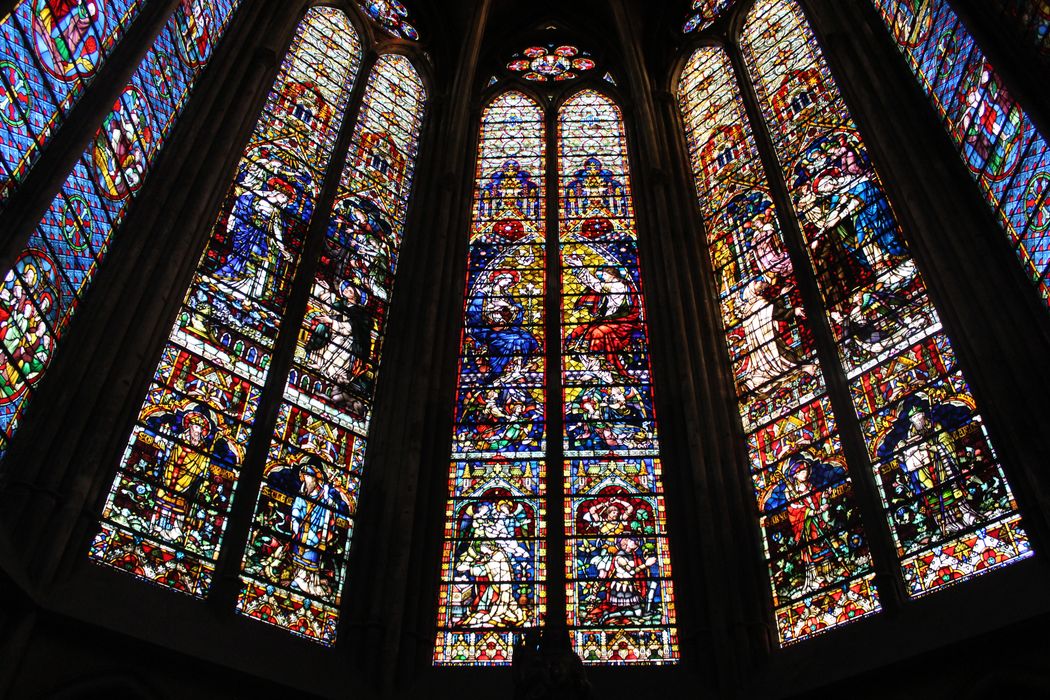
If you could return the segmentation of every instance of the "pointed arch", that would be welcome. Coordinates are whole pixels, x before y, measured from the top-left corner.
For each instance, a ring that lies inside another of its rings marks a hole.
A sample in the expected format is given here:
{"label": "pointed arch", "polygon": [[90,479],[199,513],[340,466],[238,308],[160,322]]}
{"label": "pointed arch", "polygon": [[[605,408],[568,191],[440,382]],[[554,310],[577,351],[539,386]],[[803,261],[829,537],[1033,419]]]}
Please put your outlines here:
{"label": "pointed arch", "polygon": [[[755,140],[746,116],[732,65],[723,48],[712,46],[698,48],[688,59],[676,90],[686,135],[695,186],[708,236],[707,246],[715,276],[743,430],[749,447],[751,478],[772,588],[774,612],[781,643],[795,642],[881,610],[873,565],[833,411],[809,319]],[[809,609],[821,611],[821,625],[806,624]]]}
{"label": "pointed arch", "polygon": [[625,127],[620,106],[604,93],[588,88],[569,96],[558,112],[559,234],[561,269],[561,318],[564,474],[568,621],[577,652],[586,663],[617,664],[673,664],[678,657],[674,596],[648,343],[648,332],[637,246],[637,232]]}
{"label": "pointed arch", "polygon": [[376,379],[412,185],[421,125],[428,97],[421,79],[408,57],[396,54],[381,54],[370,72],[304,319],[299,330],[293,365],[287,379],[241,570],[241,587],[237,611],[327,645],[335,643],[339,609],[364,467]]}
{"label": "pointed arch", "polygon": [[306,12],[242,158],[224,204],[182,306],[133,429],[103,511],[100,530],[91,547],[90,558],[163,586],[202,598],[209,589],[254,423],[303,244],[361,61],[362,49],[358,35],[345,13],[332,7],[313,7]]}
{"label": "pointed arch", "polygon": [[457,392],[438,611],[438,630],[434,659],[437,665],[502,665],[510,663],[515,632],[538,625],[546,609],[547,446],[544,306],[546,271],[546,129],[543,109],[537,101],[515,89],[496,95],[483,110],[478,145]]}
{"label": "pointed arch", "polygon": [[981,413],[967,383],[880,178],[801,9],[792,0],[757,0],[747,18],[741,39],[741,47],[788,190],[824,304],[872,470],[909,596],[920,596],[1029,557],[1032,553],[1010,486],[991,443]]}

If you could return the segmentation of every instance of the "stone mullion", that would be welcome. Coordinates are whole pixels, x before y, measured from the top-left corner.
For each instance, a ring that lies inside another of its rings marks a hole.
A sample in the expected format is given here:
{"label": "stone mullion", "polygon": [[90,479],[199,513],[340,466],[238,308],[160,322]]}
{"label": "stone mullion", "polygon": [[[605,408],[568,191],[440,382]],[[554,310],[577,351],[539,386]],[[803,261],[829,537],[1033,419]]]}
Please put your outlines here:
{"label": "stone mullion", "polygon": [[390,697],[432,669],[449,460],[463,302],[476,147],[481,112],[473,100],[476,68],[493,0],[475,0],[471,26],[456,54],[456,74],[443,74],[448,83],[426,80],[428,104],[414,194],[409,210],[388,321],[387,341],[377,383],[383,390],[377,394],[372,423],[378,428],[370,442],[357,530],[374,534],[351,550],[351,586],[358,586],[349,600],[351,623],[367,629],[354,640],[355,663],[368,672],[377,686]]}
{"label": "stone mullion", "polygon": [[762,594],[754,561],[740,543],[702,534],[734,532],[754,525],[744,481],[747,471],[735,421],[735,391],[720,368],[719,357],[725,352],[716,295],[711,295],[711,276],[705,276],[707,256],[697,232],[701,230],[688,165],[689,161],[671,92],[653,92],[639,28],[643,25],[624,2],[613,3],[633,94],[637,96],[627,127],[633,162],[651,164],[634,170],[639,223],[639,250],[647,291],[655,400],[660,411],[666,494],[685,668],[713,680],[715,688],[736,688],[756,650],[754,635],[745,620],[758,618]]}
{"label": "stone mullion", "polygon": [[847,462],[869,549],[880,601],[886,611],[892,615],[902,607],[905,597],[894,541],[882,507],[877,485],[848,382],[828,318],[827,308],[819,287],[770,131],[764,119],[760,101],[739,46],[734,43],[726,48],[736,74],[736,80],[776,208],[785,246],[790,257],[805,312],[813,333],[816,351],[826,383],[826,393],[833,407],[843,452]]}
{"label": "stone mullion", "polygon": [[1050,370],[1044,361],[1050,350],[1050,314],[1021,267],[1002,230],[928,101],[873,8],[842,5],[826,7],[812,1],[804,7],[826,52],[828,65],[852,112],[864,116],[857,124],[903,228],[909,248],[923,274],[926,286],[980,409],[1036,547],[1050,543],[1050,476],[1044,468],[1045,452],[1040,436],[1050,434],[1050,416],[1044,409],[1044,387],[1050,385]]}
{"label": "stone mullion", "polygon": [[[252,95],[253,81],[261,103],[274,61],[272,51],[257,52],[251,60],[235,61],[237,53],[270,22],[260,9],[247,16],[213,59],[222,70],[205,76],[170,143],[156,164],[160,174],[145,186],[157,195],[155,207],[135,207],[116,233],[112,249],[79,316],[67,331],[55,361],[34,402],[44,412],[30,420],[12,443],[10,461],[22,465],[5,495],[12,507],[7,510],[12,532],[27,552],[35,552],[33,565],[50,577],[64,556],[68,567],[77,567],[87,546],[88,530],[97,526],[98,513],[93,503],[112,481],[112,469],[119,458],[144,391],[128,392],[128,387],[146,386],[193,268],[239,154],[237,126],[247,137],[255,118],[250,97],[233,109],[223,83],[235,81],[244,87],[243,96]],[[56,546],[46,549],[37,546],[37,538],[45,538]],[[228,154],[221,160],[199,156],[203,153]],[[243,123],[237,118],[243,106],[249,107]]]}
{"label": "stone mullion", "polygon": [[[156,0],[148,2],[99,70],[23,180],[17,187],[0,213],[0,269],[6,271],[11,269],[76,163],[95,135],[102,120],[110,111],[180,1],[176,0]],[[231,22],[240,20],[236,13]]]}

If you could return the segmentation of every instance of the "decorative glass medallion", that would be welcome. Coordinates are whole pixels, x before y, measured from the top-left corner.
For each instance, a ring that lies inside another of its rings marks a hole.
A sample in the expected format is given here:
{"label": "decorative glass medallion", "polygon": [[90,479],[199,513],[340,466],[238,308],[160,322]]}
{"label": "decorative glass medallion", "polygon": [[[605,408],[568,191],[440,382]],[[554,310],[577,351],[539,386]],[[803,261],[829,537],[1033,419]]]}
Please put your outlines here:
{"label": "decorative glass medallion", "polygon": [[581,74],[595,69],[597,63],[589,53],[574,46],[551,43],[545,46],[532,46],[514,55],[506,67],[513,73],[521,74],[524,79],[535,82],[564,81],[575,79]]}
{"label": "decorative glass medallion", "polygon": [[734,4],[736,0],[692,0],[692,12],[683,26],[683,33],[688,34],[697,30],[705,29],[715,22],[728,8]]}
{"label": "decorative glass medallion", "polygon": [[419,39],[418,31],[407,21],[408,11],[404,5],[396,0],[358,0],[358,4],[368,15],[374,21],[386,32],[395,37],[415,41]]}

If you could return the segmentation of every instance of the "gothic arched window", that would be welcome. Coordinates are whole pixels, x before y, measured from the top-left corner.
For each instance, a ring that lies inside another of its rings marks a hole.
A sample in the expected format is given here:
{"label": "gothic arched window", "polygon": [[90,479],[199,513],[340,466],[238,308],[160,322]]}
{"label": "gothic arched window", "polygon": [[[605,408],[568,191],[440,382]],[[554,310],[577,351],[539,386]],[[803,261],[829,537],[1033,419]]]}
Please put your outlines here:
{"label": "gothic arched window", "polygon": [[[407,209],[426,94],[421,80],[408,57],[382,54],[371,68],[355,123],[349,114],[363,53],[360,37],[346,12],[321,5],[306,12],[246,148],[144,400],[103,511],[101,529],[90,548],[92,559],[199,598],[208,594],[223,545],[237,558],[239,551],[223,539],[239,483],[245,475],[262,482],[249,530],[231,533],[246,544],[237,611],[325,644],[333,643],[362,470],[381,343]],[[342,173],[333,171],[340,143],[349,144]]]}
{"label": "gothic arched window", "polygon": [[[638,261],[633,197],[622,114],[612,99],[592,89],[582,89],[563,102],[554,122],[536,100],[516,90],[503,91],[484,109],[479,143],[449,487],[435,660],[438,665],[508,665],[516,636],[531,628],[564,619],[576,651],[587,664],[663,664],[677,661],[678,649],[644,305]],[[557,188],[547,189],[548,177],[557,172]],[[554,150],[554,163],[547,162],[548,147]]]}
{"label": "gothic arched window", "polygon": [[[186,0],[177,6],[40,221],[0,286],[0,313],[7,328],[0,354],[0,457],[4,453],[49,366],[67,328],[106,257],[115,234],[153,166],[240,1],[208,2]],[[13,61],[0,59],[0,93],[9,108],[0,137],[0,152],[7,163],[4,192],[10,193],[60,123],[142,3],[81,1],[71,5],[25,0],[4,21],[0,52],[12,52]],[[16,44],[30,36],[36,37],[32,55]],[[65,56],[63,79],[56,76],[58,56]],[[40,65],[48,78],[30,75]],[[33,141],[26,131],[26,125],[39,131]],[[32,90],[32,95],[20,95],[19,90]],[[56,7],[64,8],[60,18]]]}
{"label": "gothic arched window", "polygon": [[[877,551],[894,553],[896,577],[910,597],[920,596],[1032,555],[1009,485],[990,442],[984,423],[872,162],[800,9],[792,0],[757,0],[747,14],[738,48],[700,48],[690,59],[679,83],[678,94],[719,289],[752,465],[757,511],[766,545],[781,643],[798,641],[880,610],[873,570],[889,570],[889,562],[872,561],[869,543],[881,537]],[[863,522],[855,493],[867,489],[881,506],[883,522]],[[753,85],[757,98],[754,123],[744,111],[738,79]],[[789,200],[775,206],[767,178],[778,179]],[[781,172],[766,173],[759,157],[762,148]],[[814,280],[819,296],[808,298],[798,278]],[[739,51],[737,76],[726,51]]]}
{"label": "gothic arched window", "polygon": [[[1035,283],[1044,301],[1050,301],[1050,145],[1029,116],[1009,92],[1003,80],[946,0],[923,0],[919,3],[896,0],[873,0],[920,85],[935,108],[960,155],[1004,231],[1027,276]],[[1050,19],[1050,5],[1043,4],[1041,10],[1031,9],[1032,32],[1046,42],[1046,27]]]}

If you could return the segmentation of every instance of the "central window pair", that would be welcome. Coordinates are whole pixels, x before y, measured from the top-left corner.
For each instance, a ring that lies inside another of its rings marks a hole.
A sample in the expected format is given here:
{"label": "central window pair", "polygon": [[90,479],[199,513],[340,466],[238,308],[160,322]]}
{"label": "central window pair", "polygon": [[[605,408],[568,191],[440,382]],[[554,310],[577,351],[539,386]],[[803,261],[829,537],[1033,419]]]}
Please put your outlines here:
{"label": "central window pair", "polygon": [[[509,664],[515,633],[564,617],[577,653],[589,664],[672,664],[678,657],[671,571],[632,190],[622,113],[610,97],[586,88],[562,104],[554,128],[548,128],[542,106],[520,91],[503,92],[484,109],[478,151],[450,473],[435,663],[442,664]],[[557,150],[556,163],[547,163],[548,143]]]}

